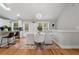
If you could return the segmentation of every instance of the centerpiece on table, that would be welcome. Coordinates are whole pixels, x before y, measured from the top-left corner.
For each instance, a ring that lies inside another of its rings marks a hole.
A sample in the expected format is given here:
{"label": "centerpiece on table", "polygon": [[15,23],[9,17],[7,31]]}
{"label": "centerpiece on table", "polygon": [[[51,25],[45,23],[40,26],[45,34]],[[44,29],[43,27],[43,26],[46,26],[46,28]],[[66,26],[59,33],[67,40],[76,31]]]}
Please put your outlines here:
{"label": "centerpiece on table", "polygon": [[41,33],[43,29],[42,30],[42,25],[40,23],[37,28],[38,30],[39,35]]}

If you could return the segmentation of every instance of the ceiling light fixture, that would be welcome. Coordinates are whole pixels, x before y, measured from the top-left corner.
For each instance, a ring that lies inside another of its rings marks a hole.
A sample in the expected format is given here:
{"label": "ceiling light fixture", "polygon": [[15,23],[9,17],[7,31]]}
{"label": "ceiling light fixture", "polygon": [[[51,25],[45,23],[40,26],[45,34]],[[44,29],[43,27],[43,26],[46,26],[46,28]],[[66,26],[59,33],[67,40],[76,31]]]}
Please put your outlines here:
{"label": "ceiling light fixture", "polygon": [[42,18],[42,14],[40,13],[38,13],[35,15],[37,19],[41,19]]}
{"label": "ceiling light fixture", "polygon": [[19,15],[21,14],[17,14],[17,17],[21,16]]}
{"label": "ceiling light fixture", "polygon": [[1,3],[0,2],[0,6],[4,9],[8,11],[12,10],[5,5],[6,4]]}

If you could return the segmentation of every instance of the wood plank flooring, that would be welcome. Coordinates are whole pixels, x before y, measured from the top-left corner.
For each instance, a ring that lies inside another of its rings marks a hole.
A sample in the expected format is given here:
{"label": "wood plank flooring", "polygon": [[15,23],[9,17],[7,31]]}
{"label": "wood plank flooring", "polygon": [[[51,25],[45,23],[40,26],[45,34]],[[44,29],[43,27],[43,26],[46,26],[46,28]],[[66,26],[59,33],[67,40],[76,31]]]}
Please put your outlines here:
{"label": "wood plank flooring", "polygon": [[9,49],[0,49],[0,55],[79,55],[79,49],[47,49],[43,50],[37,49],[39,50],[33,49],[11,49],[7,48]]}
{"label": "wood plank flooring", "polygon": [[0,48],[0,55],[79,55],[79,49],[60,49],[62,48],[56,49],[52,49],[54,48],[48,49],[20,49],[20,45],[24,43],[24,42],[27,43],[25,41],[23,42],[22,38],[21,40],[22,40],[20,43],[18,42],[14,45],[9,48]]}

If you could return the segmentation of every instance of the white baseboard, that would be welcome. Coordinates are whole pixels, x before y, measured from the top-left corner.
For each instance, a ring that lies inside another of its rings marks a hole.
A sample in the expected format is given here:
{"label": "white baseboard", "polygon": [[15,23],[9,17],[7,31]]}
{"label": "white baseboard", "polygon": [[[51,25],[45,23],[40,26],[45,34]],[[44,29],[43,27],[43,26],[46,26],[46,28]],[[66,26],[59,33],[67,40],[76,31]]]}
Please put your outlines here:
{"label": "white baseboard", "polygon": [[66,48],[71,49],[71,48],[73,49],[76,48],[74,49],[79,48],[79,46],[73,46],[61,45],[61,48]]}
{"label": "white baseboard", "polygon": [[74,46],[72,45],[67,46],[69,45],[63,45],[59,43],[54,40],[54,42],[58,45],[60,45],[58,46],[64,49],[69,49],[73,48],[74,49],[79,48],[79,45]]}

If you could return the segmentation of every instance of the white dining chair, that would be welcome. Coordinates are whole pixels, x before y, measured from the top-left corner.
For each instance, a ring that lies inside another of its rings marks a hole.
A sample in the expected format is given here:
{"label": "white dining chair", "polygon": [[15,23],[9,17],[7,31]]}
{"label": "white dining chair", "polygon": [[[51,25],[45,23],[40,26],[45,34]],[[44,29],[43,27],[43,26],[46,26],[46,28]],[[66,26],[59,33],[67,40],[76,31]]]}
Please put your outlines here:
{"label": "white dining chair", "polygon": [[26,42],[27,40],[26,44],[34,44],[34,34],[27,34],[27,37]]}
{"label": "white dining chair", "polygon": [[53,36],[52,32],[48,31],[47,33],[46,31],[45,38],[45,44],[53,44]]}
{"label": "white dining chair", "polygon": [[34,43],[35,41],[36,47],[38,47],[43,48],[45,40],[45,33],[37,33],[35,36]]}
{"label": "white dining chair", "polygon": [[34,41],[38,43],[41,43],[45,41],[45,33],[37,33],[35,36],[35,37]]}

